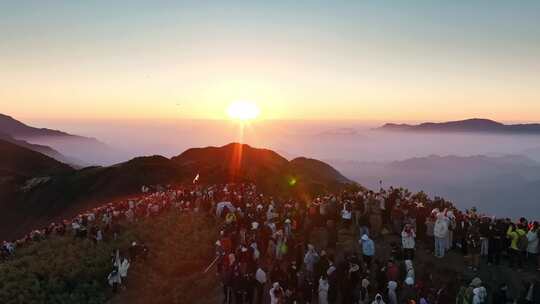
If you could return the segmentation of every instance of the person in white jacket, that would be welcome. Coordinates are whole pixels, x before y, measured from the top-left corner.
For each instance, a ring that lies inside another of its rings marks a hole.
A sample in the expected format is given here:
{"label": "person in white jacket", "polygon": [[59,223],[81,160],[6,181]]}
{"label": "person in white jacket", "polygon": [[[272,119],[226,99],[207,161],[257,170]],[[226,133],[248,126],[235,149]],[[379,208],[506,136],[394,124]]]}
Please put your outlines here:
{"label": "person in white jacket", "polygon": [[404,250],[405,259],[408,259],[413,260],[414,258],[415,246],[415,242],[416,234],[414,230],[410,224],[406,224],[401,234],[402,240],[402,246]]}
{"label": "person in white jacket", "polygon": [[446,245],[446,241],[448,240],[449,228],[449,221],[447,217],[444,212],[437,212],[436,215],[436,221],[434,227],[435,252],[435,257],[440,258],[444,258],[447,246]]}
{"label": "person in white jacket", "polygon": [[318,304],[328,304],[328,296],[329,284],[328,280],[324,274],[319,280],[318,297]]}
{"label": "person in white jacket", "polygon": [[119,272],[122,279],[123,280],[125,280],[127,278],[128,272],[130,265],[130,263],[128,259],[126,258],[124,258],[119,267]]}
{"label": "person in white jacket", "polygon": [[388,303],[391,304],[398,304],[398,299],[396,291],[398,285],[397,282],[393,281],[389,281],[388,284]]}

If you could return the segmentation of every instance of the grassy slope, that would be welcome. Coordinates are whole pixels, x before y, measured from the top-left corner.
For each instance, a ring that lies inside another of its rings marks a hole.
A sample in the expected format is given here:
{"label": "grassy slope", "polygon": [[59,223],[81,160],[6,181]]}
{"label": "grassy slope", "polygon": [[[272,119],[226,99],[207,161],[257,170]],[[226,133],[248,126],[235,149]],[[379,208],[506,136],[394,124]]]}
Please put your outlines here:
{"label": "grassy slope", "polygon": [[96,246],[90,240],[73,240],[72,236],[60,237],[53,237],[18,250],[15,257],[7,262],[0,264],[0,303],[106,303],[112,296],[106,278],[111,269],[110,253],[116,248],[126,249],[133,240],[142,241],[150,247],[151,253],[148,260],[136,262],[130,270],[128,278],[129,287],[114,298],[113,303],[188,303],[191,298],[204,294],[208,288],[217,286],[215,278],[209,275],[204,278],[199,274],[213,256],[213,241],[216,231],[215,225],[207,219],[197,216],[178,215],[172,212],[153,218],[145,219],[124,228],[118,240],[108,240]]}

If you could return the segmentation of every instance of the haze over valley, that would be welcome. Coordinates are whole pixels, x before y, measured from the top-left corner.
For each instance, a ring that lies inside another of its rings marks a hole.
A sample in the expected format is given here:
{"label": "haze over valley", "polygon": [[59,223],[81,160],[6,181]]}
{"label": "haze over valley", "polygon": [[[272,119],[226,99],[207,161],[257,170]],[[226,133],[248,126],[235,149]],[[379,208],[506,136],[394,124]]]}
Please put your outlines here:
{"label": "haze over valley", "polygon": [[349,178],[371,188],[378,188],[381,180],[384,186],[402,186],[417,191],[423,190],[433,196],[440,196],[453,200],[458,207],[469,208],[475,206],[490,214],[501,216],[517,216],[522,213],[539,214],[536,206],[540,181],[540,135],[503,133],[470,130],[466,132],[445,131],[421,132],[386,130],[379,128],[385,123],[378,122],[285,120],[279,121],[253,121],[241,132],[238,123],[222,120],[176,120],[154,121],[141,120],[109,121],[79,121],[75,123],[67,121],[36,120],[29,123],[40,127],[47,127],[94,138],[99,144],[84,145],[59,143],[57,139],[50,140],[45,137],[34,138],[33,143],[47,145],[57,150],[65,156],[64,160],[73,160],[72,164],[81,167],[88,165],[109,165],[129,160],[138,156],[162,155],[169,158],[192,147],[217,146],[240,141],[259,147],[267,147],[290,159],[301,156],[324,160],[332,165]]}

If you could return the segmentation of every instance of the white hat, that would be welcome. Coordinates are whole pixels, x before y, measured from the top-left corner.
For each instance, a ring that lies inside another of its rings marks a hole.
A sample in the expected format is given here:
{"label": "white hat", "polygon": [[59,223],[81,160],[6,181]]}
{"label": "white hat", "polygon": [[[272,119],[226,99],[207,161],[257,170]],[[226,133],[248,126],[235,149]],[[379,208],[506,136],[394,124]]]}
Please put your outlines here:
{"label": "white hat", "polygon": [[475,277],[470,284],[470,286],[474,287],[478,287],[482,285],[482,280],[480,278],[476,277]]}
{"label": "white hat", "polygon": [[252,222],[251,227],[252,230],[257,230],[259,227],[259,223],[257,222]]}

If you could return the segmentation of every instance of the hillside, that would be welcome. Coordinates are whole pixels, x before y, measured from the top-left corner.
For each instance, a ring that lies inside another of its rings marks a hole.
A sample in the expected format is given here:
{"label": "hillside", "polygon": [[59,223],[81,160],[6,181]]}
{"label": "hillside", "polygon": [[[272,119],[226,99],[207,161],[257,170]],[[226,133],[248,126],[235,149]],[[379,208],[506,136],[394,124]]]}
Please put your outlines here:
{"label": "hillside", "polygon": [[428,122],[416,125],[388,123],[376,129],[376,130],[389,131],[425,132],[460,132],[483,133],[523,134],[540,134],[540,124],[518,124],[508,125],[488,119],[481,119],[475,118],[466,120],[437,123]]}
{"label": "hillside", "polygon": [[16,256],[5,262],[0,260],[0,303],[91,303],[96,304],[109,303],[113,295],[110,287],[106,283],[107,276],[111,270],[111,253],[116,249],[121,248],[123,256],[133,241],[145,244],[151,248],[152,258],[147,260],[132,261],[129,277],[129,288],[113,299],[113,303],[172,303],[193,303],[192,299],[203,294],[208,295],[208,289],[214,290],[218,283],[215,274],[201,274],[201,270],[205,268],[212,258],[215,233],[215,223],[201,216],[190,216],[168,213],[156,217],[140,219],[137,223],[123,224],[120,236],[116,239],[108,238],[97,246],[89,239],[74,239],[72,235],[58,236],[18,249]]}
{"label": "hillside", "polygon": [[7,134],[0,132],[0,140],[6,141],[14,144],[45,155],[67,164],[78,166],[84,165],[84,162],[64,155],[52,148],[48,146],[44,145],[33,144],[23,140],[18,140]]}
{"label": "hillside", "polygon": [[[0,239],[18,236],[36,227],[60,219],[73,216],[82,210],[100,205],[109,201],[138,193],[143,185],[163,185],[179,183],[190,183],[196,174],[200,174],[200,183],[221,183],[237,181],[251,181],[257,183],[265,191],[276,195],[289,194],[293,195],[318,193],[341,187],[349,181],[333,168],[321,162],[305,159],[298,159],[290,162],[273,151],[253,148],[247,145],[231,144],[221,147],[214,147],[190,149],[178,156],[171,159],[160,156],[141,157],[109,167],[92,167],[76,170],[42,155],[24,148],[11,145],[24,152],[17,154],[21,158],[16,161],[10,161],[10,175],[19,177],[15,180],[11,177],[10,191],[3,196],[9,199],[9,204],[0,205]],[[42,172],[36,169],[42,166],[48,169],[50,163],[65,169],[52,172],[46,171],[48,178],[40,179]],[[25,161],[27,153],[35,157],[35,164]],[[0,158],[8,160],[8,156],[17,153],[6,154],[6,158],[0,152]]]}
{"label": "hillside", "polygon": [[[0,139],[0,174],[4,177],[11,177],[15,179],[21,178],[38,177],[69,173],[73,171],[73,169],[67,165],[57,161],[47,156],[4,140]],[[5,186],[1,188],[5,191]]]}
{"label": "hillside", "polygon": [[[18,236],[29,230],[49,222],[72,216],[85,209],[128,195],[139,193],[142,185],[166,184],[179,182],[183,176],[182,170],[168,159],[159,156],[137,158],[128,162],[109,167],[90,167],[78,170],[63,171],[44,180],[36,179],[34,175],[27,175],[25,180],[19,179],[17,184],[11,186],[14,190],[10,192],[10,204],[1,206],[0,219],[0,238]],[[17,166],[13,169],[14,173],[21,169]],[[40,181],[35,183],[29,183],[33,180]]]}

